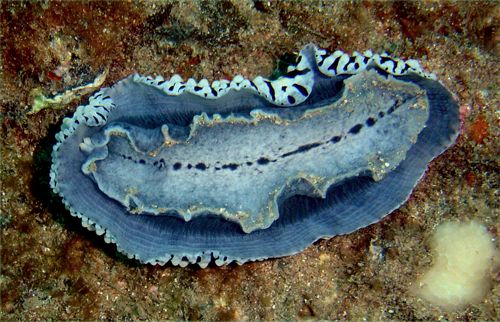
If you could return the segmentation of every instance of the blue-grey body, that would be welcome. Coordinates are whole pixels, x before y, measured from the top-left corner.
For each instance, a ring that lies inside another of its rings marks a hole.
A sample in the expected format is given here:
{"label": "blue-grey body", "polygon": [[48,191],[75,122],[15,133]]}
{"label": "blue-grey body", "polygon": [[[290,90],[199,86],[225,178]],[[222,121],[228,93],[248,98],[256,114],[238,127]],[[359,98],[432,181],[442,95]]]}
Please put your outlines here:
{"label": "blue-grey body", "polygon": [[454,142],[459,128],[458,108],[448,91],[438,82],[414,65],[372,54],[347,56],[336,52],[330,56],[312,46],[306,46],[301,52],[297,65],[286,76],[274,81],[258,78],[253,81],[238,79],[210,85],[206,81],[154,80],[134,76],[100,91],[87,106],[80,107],[72,118],[65,121],[54,150],[51,183],[73,215],[81,217],[83,224],[117,245],[119,250],[143,262],[180,264],[197,263],[204,267],[213,259],[217,264],[258,260],[297,253],[318,239],[348,233],[378,221],[403,203],[425,171],[428,163]]}

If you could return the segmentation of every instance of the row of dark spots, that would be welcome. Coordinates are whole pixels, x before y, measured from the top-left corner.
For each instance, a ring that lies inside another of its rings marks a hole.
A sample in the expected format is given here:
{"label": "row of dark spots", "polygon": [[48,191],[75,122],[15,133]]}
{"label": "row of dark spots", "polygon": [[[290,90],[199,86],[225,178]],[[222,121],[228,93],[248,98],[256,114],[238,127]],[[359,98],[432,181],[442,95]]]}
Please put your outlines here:
{"label": "row of dark spots", "polygon": [[[207,169],[209,167],[205,164],[200,162],[201,163],[194,164],[196,165],[189,164],[185,167],[188,169],[195,169],[203,171]],[[182,168],[182,163],[178,162],[176,162],[175,164],[174,162],[173,168],[174,170],[178,170]]]}
{"label": "row of dark spots", "polygon": [[[146,160],[142,159],[139,159],[137,160],[130,156],[125,155],[121,155],[122,158],[129,160],[135,163],[147,165],[145,164],[149,164]],[[165,161],[163,158],[154,162],[151,164],[159,169],[167,168],[165,167],[167,166]]]}
{"label": "row of dark spots", "polygon": [[405,103],[404,99],[403,102],[401,99],[397,99],[395,103],[387,110],[387,114],[391,114],[396,110],[403,104]]}
{"label": "row of dark spots", "polygon": [[[281,158],[285,158],[295,154],[302,153],[321,146],[325,143],[316,142],[300,146],[296,149],[290,152],[285,153],[280,156]],[[352,135],[356,135],[360,132],[364,125],[362,124],[357,124],[349,129],[348,133]],[[376,124],[377,119],[373,117],[369,117],[365,122],[366,126],[370,127]],[[332,137],[329,141],[330,143],[335,144],[342,140],[342,136],[338,135]],[[379,117],[381,118],[385,116],[384,112],[379,112]],[[261,164],[267,164],[265,163],[258,163]]]}
{"label": "row of dark spots", "polygon": [[[349,129],[348,133],[354,135],[360,133],[360,132],[364,125],[362,124],[357,124],[355,125]],[[377,118],[371,116],[366,119],[365,124],[366,126],[371,127],[375,125],[377,121]],[[335,136],[330,139],[330,142],[335,144],[336,143],[340,142],[342,138],[341,136]],[[398,108],[401,104],[395,104],[395,105],[388,109],[387,114],[390,114],[394,112],[394,110]],[[386,115],[385,114],[382,110],[378,114],[378,118],[382,118]]]}
{"label": "row of dark spots", "polygon": [[[204,171],[210,167],[204,163],[201,162],[194,165],[190,164],[190,163],[186,165],[186,168],[190,170],[193,169]],[[219,167],[213,167],[217,170],[227,169],[235,171],[240,165],[236,163],[228,163],[230,164],[225,164]],[[124,158],[138,164],[150,164],[146,160],[142,159],[137,160],[130,156],[122,155],[120,156]],[[168,166],[163,158],[154,162],[151,164],[159,169],[162,169]],[[172,166],[173,170],[179,170],[183,167],[181,162],[175,162]],[[246,166],[250,166],[254,164],[251,162],[246,162]],[[257,161],[260,164],[262,158]]]}
{"label": "row of dark spots", "polygon": [[[357,134],[360,132],[364,125],[362,124],[356,124],[347,132],[350,134]],[[373,117],[368,117],[365,122],[365,125],[369,127],[372,127],[377,121],[377,119]],[[380,118],[384,117],[385,113],[381,111],[378,115],[379,115],[379,119]],[[340,139],[337,135],[336,139],[336,142],[340,141]],[[332,140],[333,142],[333,137]]]}
{"label": "row of dark spots", "polygon": [[[302,153],[322,145],[323,143],[317,142],[300,146],[295,150],[281,155],[281,158],[285,158],[295,154]],[[228,170],[234,171],[243,164],[232,163],[231,163],[213,167],[216,171],[230,169]],[[193,166],[192,164],[187,164],[186,169],[195,169],[203,171],[209,168],[205,163],[200,162]],[[364,124],[356,124],[347,132],[350,134],[358,134],[361,130]],[[265,165],[278,160],[261,157],[255,162],[260,165]],[[167,167],[164,158],[153,162],[153,165],[160,169]],[[142,159],[136,160],[129,156],[121,155],[124,158],[140,164],[146,164],[146,160]],[[377,120],[373,117],[369,117],[365,122],[368,127],[373,126]],[[331,143],[335,144],[341,141],[342,137],[338,135],[332,137],[330,140]],[[173,165],[173,170],[180,170],[182,167],[182,163],[176,161]],[[254,162],[248,161],[244,164],[247,166],[252,166]],[[384,117],[385,113],[381,111],[378,115],[380,118]],[[392,113],[395,108],[392,106],[387,113]]]}
{"label": "row of dark spots", "polygon": [[[300,146],[295,150],[281,155],[281,158],[285,158],[298,153],[302,153],[325,144],[323,143],[316,142]],[[229,169],[229,170],[233,171],[244,164],[230,163],[213,167],[216,171]],[[200,162],[193,166],[192,164],[187,164],[186,169],[195,169],[203,171],[209,168],[209,166]],[[356,124],[347,132],[350,134],[355,135],[360,132],[364,125],[362,124]],[[265,165],[278,160],[261,157],[255,162],[260,165]],[[153,165],[161,169],[166,167],[165,159],[161,159],[152,163]],[[377,119],[369,116],[365,122],[366,126],[371,127],[377,122]],[[134,160],[131,156],[120,155],[124,158],[136,162],[134,163],[146,164],[145,159]],[[398,102],[389,108],[386,114],[392,114],[402,103]],[[328,141],[335,144],[342,140],[342,136],[338,135],[333,137]],[[173,165],[173,170],[180,170],[182,167],[182,163],[176,161]],[[379,118],[383,118],[385,114],[382,110],[378,114]],[[252,166],[254,162],[248,161],[243,165]]]}
{"label": "row of dark spots", "polygon": [[[314,143],[306,144],[298,147],[297,149],[287,153],[282,154],[280,158],[285,158],[298,153],[302,153],[321,146],[325,143],[316,142]],[[223,165],[220,167],[215,167],[215,170],[228,169],[232,170],[236,170],[241,164],[231,163],[229,164]],[[364,125],[362,124],[355,124],[348,132],[349,134],[354,135],[359,134]],[[270,159],[262,157],[257,160],[257,164],[261,165],[265,165],[271,162],[276,162],[276,159]],[[374,117],[371,116],[366,119],[365,123],[367,127],[373,127],[378,120]],[[387,114],[393,113],[402,103],[398,100],[395,104],[388,109]],[[333,137],[328,141],[335,144],[341,141],[342,137],[339,135]],[[207,168],[204,164],[199,164],[195,165],[197,169],[204,170]],[[382,118],[386,115],[382,110],[378,114],[378,118]],[[174,169],[176,170],[180,169],[181,165],[179,162],[174,165]],[[249,161],[245,164],[252,167],[253,163]],[[188,164],[188,169],[191,169],[192,165]]]}
{"label": "row of dark spots", "polygon": [[297,149],[290,152],[286,153],[280,156],[283,158],[296,154],[305,152],[312,149],[320,146],[324,144],[323,143],[315,142],[316,143],[312,143],[300,146]]}
{"label": "row of dark spots", "polygon": [[[229,170],[233,171],[237,169],[241,166],[245,165],[251,167],[254,163],[254,162],[248,161],[242,164],[234,163],[230,163],[219,166],[214,166],[215,171],[224,170]],[[204,171],[205,170],[211,167],[203,163],[199,163],[195,165],[189,164],[185,165],[187,169],[195,169]],[[264,157],[260,157],[256,162],[257,164],[261,165],[265,165],[272,162],[276,162],[278,160],[273,159],[269,159]],[[175,170],[180,170],[182,167],[182,163],[178,162],[176,162],[173,166],[174,171]]]}
{"label": "row of dark spots", "polygon": [[[348,133],[354,135],[358,134],[360,132],[364,125],[362,124],[357,124],[355,125],[349,129]],[[365,124],[368,128],[374,126],[377,121],[378,120],[374,117],[371,117],[371,116],[366,119]],[[334,136],[330,139],[331,143],[335,144],[341,141],[342,140],[342,136],[338,135]],[[379,118],[383,118],[386,114],[382,111],[378,113]]]}

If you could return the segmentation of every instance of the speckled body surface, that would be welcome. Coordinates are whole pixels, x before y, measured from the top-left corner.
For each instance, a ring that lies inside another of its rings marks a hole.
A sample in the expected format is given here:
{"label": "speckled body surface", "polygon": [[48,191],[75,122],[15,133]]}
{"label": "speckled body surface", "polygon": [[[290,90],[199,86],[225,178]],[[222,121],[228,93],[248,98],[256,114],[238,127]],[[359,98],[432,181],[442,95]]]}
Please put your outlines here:
{"label": "speckled body surface", "polygon": [[[374,319],[495,319],[498,315],[498,271],[491,272],[492,288],[481,303],[452,312],[446,312],[409,294],[408,288],[431,264],[426,241],[435,225],[446,220],[476,218],[487,226],[493,238],[498,236],[498,200],[496,196],[498,136],[495,108],[498,104],[498,80],[492,71],[498,69],[498,29],[494,17],[498,9],[493,2],[419,3],[415,2],[339,4],[300,2],[218,1],[201,4],[169,2],[165,4],[91,3],[54,3],[16,4],[3,2],[1,6],[2,61],[1,134],[2,231],[1,304],[2,319],[156,319],[292,319],[297,318],[360,319],[367,317]],[[457,145],[435,160],[406,205],[379,223],[350,235],[319,242],[296,256],[245,265],[205,269],[137,266],[117,254],[115,249],[81,227],[79,221],[71,219],[57,198],[49,194],[48,175],[53,138],[63,117],[72,113],[86,98],[59,111],[43,111],[36,115],[28,115],[34,89],[49,94],[92,81],[104,66],[110,66],[106,87],[132,73],[172,75],[179,72],[184,77],[219,79],[240,73],[249,78],[259,75],[270,75],[278,57],[310,42],[328,49],[387,51],[396,56],[416,58],[458,96],[463,124]]]}

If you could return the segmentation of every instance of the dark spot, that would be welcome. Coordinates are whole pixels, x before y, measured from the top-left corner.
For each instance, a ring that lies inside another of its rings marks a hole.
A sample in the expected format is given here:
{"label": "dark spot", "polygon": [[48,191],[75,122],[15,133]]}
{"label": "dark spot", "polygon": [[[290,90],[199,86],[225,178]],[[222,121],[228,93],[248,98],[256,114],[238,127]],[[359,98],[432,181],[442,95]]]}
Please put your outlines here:
{"label": "dark spot", "polygon": [[282,86],[281,90],[284,92],[286,91],[287,87],[288,86]]}
{"label": "dark spot", "polygon": [[336,72],[338,65],[339,61],[342,56],[338,56],[333,62],[327,69],[330,70],[334,70]]}
{"label": "dark spot", "polygon": [[297,76],[306,74],[311,70],[307,68],[303,70],[299,70],[297,69],[289,72],[284,75],[283,76],[287,78],[295,78]]}
{"label": "dark spot", "polygon": [[300,63],[302,59],[302,55],[299,55],[297,58],[296,63],[297,65],[300,64]]}
{"label": "dark spot", "polygon": [[376,122],[376,120],[374,118],[370,117],[366,120],[366,125],[370,127],[374,125]]}
{"label": "dark spot", "polygon": [[171,91],[173,91],[174,87],[174,85],[173,85],[171,86],[170,86],[168,90]]}
{"label": "dark spot", "polygon": [[331,138],[330,142],[334,143],[334,144],[339,142],[341,140],[341,136],[335,136]]}
{"label": "dark spot", "polygon": [[350,56],[349,59],[349,60],[345,66],[344,65],[344,70],[347,70],[347,67],[351,64],[355,62],[355,58],[354,56]]}
{"label": "dark spot", "polygon": [[192,167],[191,163],[190,165],[189,163],[187,166],[188,169],[191,169]]}
{"label": "dark spot", "polygon": [[[283,153],[282,158],[287,157],[294,154],[305,152],[311,149],[322,145],[321,143],[315,142],[317,143],[313,143],[300,146],[295,150],[284,154]],[[275,160],[271,161],[273,162],[277,161]]]}
{"label": "dark spot", "polygon": [[394,63],[394,62],[391,58],[387,57],[380,57],[380,64],[384,64],[385,62],[390,61]]}
{"label": "dark spot", "polygon": [[233,171],[237,169],[239,165],[234,163],[229,163],[231,164],[226,164],[221,167],[224,169],[229,169]]}
{"label": "dark spot", "polygon": [[248,162],[247,160],[246,165],[249,166],[253,165],[253,163],[249,161]]}
{"label": "dark spot", "polygon": [[195,168],[199,170],[206,170],[207,168],[207,166],[203,163],[199,163],[195,165]]}
{"label": "dark spot", "polygon": [[302,86],[297,84],[293,84],[293,87],[297,89],[303,96],[308,96],[309,93],[308,92],[306,88]]}
{"label": "dark spot", "polygon": [[195,86],[194,89],[194,91],[199,91],[203,88],[199,86]]}
{"label": "dark spot", "polygon": [[146,163],[145,160],[141,159],[139,161],[140,164],[145,164]]}
{"label": "dark spot", "polygon": [[177,162],[173,165],[173,169],[175,170],[179,170],[182,166],[183,165],[179,162]]}
{"label": "dark spot", "polygon": [[254,82],[253,81],[249,81],[251,86],[255,88],[255,90],[259,91],[258,90],[258,89]]}
{"label": "dark spot", "polygon": [[325,59],[329,56],[328,53],[326,53],[321,55],[320,54],[321,60],[318,64],[319,67],[321,67],[324,62]]}
{"label": "dark spot", "polygon": [[262,157],[258,159],[257,162],[258,164],[263,165],[267,164],[271,161],[269,159]]}
{"label": "dark spot", "polygon": [[358,124],[354,126],[349,130],[350,135],[351,134],[358,134],[363,126],[362,124]]}
{"label": "dark spot", "polygon": [[383,118],[385,115],[386,114],[382,111],[381,110],[378,114],[379,118]]}
{"label": "dark spot", "polygon": [[398,99],[394,104],[394,105],[390,107],[387,111],[387,114],[391,114],[397,109],[404,103],[404,101],[402,102]]}
{"label": "dark spot", "polygon": [[304,152],[316,147],[317,147],[321,145],[321,143],[316,142],[314,143],[308,144],[300,146],[299,147],[297,150],[299,152]]}
{"label": "dark spot", "polygon": [[265,83],[268,87],[271,98],[274,102],[275,99],[275,91],[272,85],[269,81],[264,81]]}
{"label": "dark spot", "polygon": [[288,99],[289,104],[293,104],[297,101],[296,100],[293,96],[288,95],[290,96],[287,96],[287,101]]}

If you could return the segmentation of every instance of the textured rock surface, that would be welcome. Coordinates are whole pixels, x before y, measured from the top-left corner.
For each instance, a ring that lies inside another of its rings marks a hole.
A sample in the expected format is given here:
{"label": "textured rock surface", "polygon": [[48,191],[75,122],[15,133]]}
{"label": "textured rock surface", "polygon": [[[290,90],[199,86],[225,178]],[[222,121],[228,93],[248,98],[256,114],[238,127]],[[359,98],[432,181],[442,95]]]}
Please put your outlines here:
{"label": "textured rock surface", "polygon": [[[302,2],[216,1],[199,4],[168,2],[164,4],[95,3],[1,4],[2,59],[0,100],[2,132],[0,136],[1,226],[1,273],[0,282],[2,319],[168,319],[270,319],[274,318],[385,319],[494,319],[498,316],[499,272],[491,272],[492,288],[481,303],[453,312],[446,312],[411,295],[408,288],[432,263],[426,244],[433,227],[444,220],[475,218],[488,227],[492,237],[498,237],[498,198],[494,193],[498,183],[498,126],[494,110],[499,105],[498,80],[493,72],[498,69],[498,27],[494,19],[498,10],[492,2],[396,3],[333,4]],[[319,242],[297,256],[241,266],[205,269],[137,266],[117,254],[115,249],[82,228],[77,220],[72,220],[47,187],[51,147],[60,122],[79,102],[58,111],[45,110],[36,115],[28,115],[34,90],[40,89],[48,94],[90,82],[108,66],[107,86],[133,72],[168,75],[179,73],[184,77],[219,79],[240,73],[248,77],[271,74],[277,58],[310,42],[329,49],[387,51],[396,56],[418,58],[427,70],[432,70],[460,100],[463,126],[457,145],[435,160],[407,204],[381,222],[350,235]]]}

